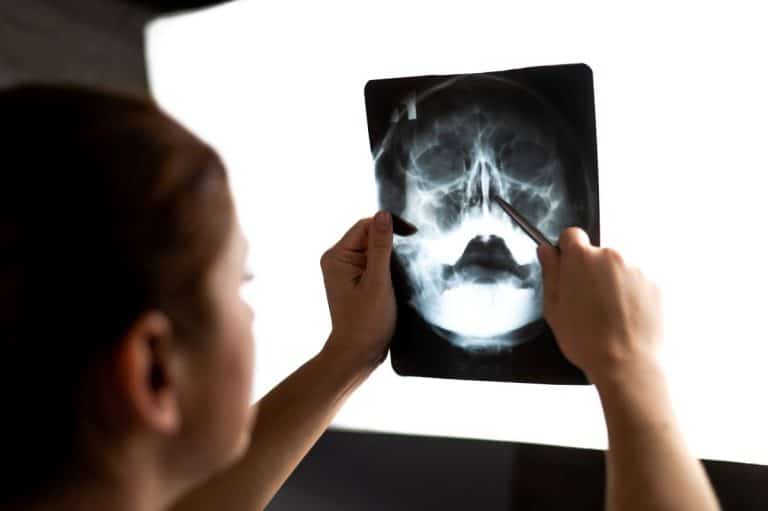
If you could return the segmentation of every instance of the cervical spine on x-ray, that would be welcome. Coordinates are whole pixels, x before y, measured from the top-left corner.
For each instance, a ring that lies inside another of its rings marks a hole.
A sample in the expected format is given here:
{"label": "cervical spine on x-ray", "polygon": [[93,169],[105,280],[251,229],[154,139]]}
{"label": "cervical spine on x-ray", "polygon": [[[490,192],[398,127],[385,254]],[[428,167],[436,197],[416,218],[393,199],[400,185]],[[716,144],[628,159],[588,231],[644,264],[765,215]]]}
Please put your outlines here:
{"label": "cervical spine on x-ray", "polygon": [[566,173],[579,169],[568,169],[560,153],[564,143],[560,119],[544,100],[516,82],[487,75],[468,75],[448,80],[420,93],[409,94],[393,114],[389,131],[374,152],[380,204],[419,227],[417,235],[395,239],[394,251],[397,263],[402,266],[409,285],[408,302],[439,336],[468,351],[502,350],[532,339],[541,329],[541,271],[537,261],[533,242],[513,223],[491,198],[496,194],[510,202],[553,240],[565,226],[573,224]]}

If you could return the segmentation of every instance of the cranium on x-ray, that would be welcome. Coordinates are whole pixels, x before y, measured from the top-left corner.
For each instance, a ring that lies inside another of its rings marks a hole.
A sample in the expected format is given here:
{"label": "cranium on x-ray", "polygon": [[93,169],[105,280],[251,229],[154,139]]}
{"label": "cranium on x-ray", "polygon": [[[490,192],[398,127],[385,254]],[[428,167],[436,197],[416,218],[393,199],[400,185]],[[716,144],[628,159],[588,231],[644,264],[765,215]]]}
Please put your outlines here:
{"label": "cranium on x-ray", "polygon": [[395,237],[394,255],[408,282],[408,303],[439,336],[467,351],[504,350],[533,338],[543,329],[541,272],[534,243],[492,200],[495,194],[511,203],[554,241],[565,226],[576,224],[572,194],[581,192],[569,184],[568,173],[580,173],[578,158],[572,158],[571,147],[558,115],[542,98],[514,81],[487,75],[466,75],[407,96],[393,114],[389,131],[374,152],[380,204],[417,226],[420,231],[411,237]]}

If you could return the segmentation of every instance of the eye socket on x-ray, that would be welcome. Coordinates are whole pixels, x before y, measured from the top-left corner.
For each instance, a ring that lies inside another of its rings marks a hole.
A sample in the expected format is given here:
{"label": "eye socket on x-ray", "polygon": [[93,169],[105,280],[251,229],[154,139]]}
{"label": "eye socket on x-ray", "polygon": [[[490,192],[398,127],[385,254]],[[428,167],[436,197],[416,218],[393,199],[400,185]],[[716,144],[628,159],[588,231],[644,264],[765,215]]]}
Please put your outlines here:
{"label": "eye socket on x-ray", "polygon": [[426,148],[422,153],[415,155],[411,167],[420,169],[422,177],[426,180],[437,183],[448,183],[461,177],[468,169],[470,162],[469,157],[454,143],[450,140],[441,140],[439,144]]}
{"label": "eye socket on x-ray", "polygon": [[[534,244],[492,199],[496,195],[510,202],[552,240],[568,225],[581,225],[597,241],[597,194],[591,71],[583,65],[532,69],[486,74],[370,81],[366,87],[369,128],[380,205],[420,228],[416,235],[395,238],[393,260],[399,318],[392,350],[393,365],[401,374],[490,379],[536,379],[558,366],[570,381],[582,379],[556,350],[552,351],[553,338],[542,317],[541,270],[536,257]],[[527,79],[546,68],[552,75],[549,85],[558,84],[558,74],[576,73],[585,85],[579,102],[587,102],[586,117],[575,129],[593,143],[581,148],[561,113],[574,92],[561,90],[560,105]],[[542,364],[541,353],[546,353],[555,362]],[[526,361],[525,352],[531,352],[537,367]]]}
{"label": "eye socket on x-ray", "polygon": [[537,178],[535,173],[539,168],[543,167],[550,157],[549,152],[541,145],[528,141],[512,141],[504,145],[499,152],[499,164],[502,168],[519,176],[529,178]]}

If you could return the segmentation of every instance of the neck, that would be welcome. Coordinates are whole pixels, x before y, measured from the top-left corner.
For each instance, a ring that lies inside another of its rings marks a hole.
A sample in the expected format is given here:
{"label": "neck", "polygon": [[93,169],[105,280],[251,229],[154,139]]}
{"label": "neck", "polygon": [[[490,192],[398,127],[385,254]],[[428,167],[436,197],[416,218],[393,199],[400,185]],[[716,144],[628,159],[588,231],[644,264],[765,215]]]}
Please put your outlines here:
{"label": "neck", "polygon": [[19,510],[30,511],[159,511],[170,507],[173,493],[167,490],[175,485],[168,481],[153,463],[151,455],[144,450],[136,450],[135,456],[125,455],[113,458],[114,464],[107,461],[97,469],[81,473],[78,477],[69,479],[63,486],[59,486],[33,502],[24,504]]}
{"label": "neck", "polygon": [[109,480],[96,477],[69,482],[65,487],[58,488],[33,503],[24,505],[23,509],[27,511],[94,511],[99,510],[120,511],[159,511],[164,508],[158,501],[150,487],[146,483],[138,481],[125,481]]}

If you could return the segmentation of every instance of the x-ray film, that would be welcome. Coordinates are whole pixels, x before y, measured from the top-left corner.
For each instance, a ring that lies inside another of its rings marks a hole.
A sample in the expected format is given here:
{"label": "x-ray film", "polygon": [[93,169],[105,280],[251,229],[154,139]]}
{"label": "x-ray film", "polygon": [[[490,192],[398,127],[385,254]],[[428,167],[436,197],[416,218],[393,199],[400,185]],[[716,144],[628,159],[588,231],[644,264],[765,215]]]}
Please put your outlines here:
{"label": "x-ray film", "polygon": [[398,322],[390,350],[392,366],[399,375],[566,384],[587,384],[584,374],[564,358],[542,314],[542,277],[535,244],[491,198],[498,194],[537,226],[554,244],[565,227],[582,226],[595,244],[599,243],[598,183],[592,73],[587,65],[573,64],[477,74],[414,77],[368,81],[365,90],[369,134],[380,208],[393,212],[419,228],[412,236],[395,236],[391,268],[398,306]]}

